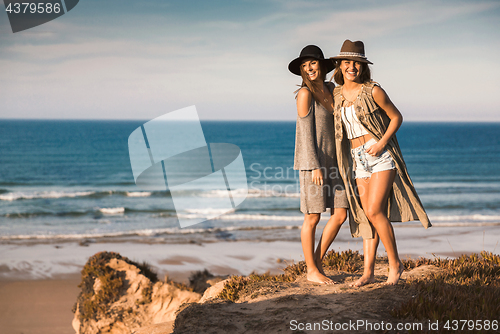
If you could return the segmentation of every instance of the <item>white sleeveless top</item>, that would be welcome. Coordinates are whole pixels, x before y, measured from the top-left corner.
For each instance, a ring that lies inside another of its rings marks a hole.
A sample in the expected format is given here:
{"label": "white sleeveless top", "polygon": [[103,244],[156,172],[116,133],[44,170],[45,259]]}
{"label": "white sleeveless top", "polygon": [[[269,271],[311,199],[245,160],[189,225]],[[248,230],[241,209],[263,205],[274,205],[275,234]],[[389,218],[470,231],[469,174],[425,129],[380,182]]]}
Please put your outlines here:
{"label": "white sleeveless top", "polygon": [[367,130],[366,130],[357,117],[354,109],[354,105],[347,107],[343,107],[341,113],[343,122],[346,128],[347,135],[348,139],[352,139],[363,136],[363,135],[368,134]]}

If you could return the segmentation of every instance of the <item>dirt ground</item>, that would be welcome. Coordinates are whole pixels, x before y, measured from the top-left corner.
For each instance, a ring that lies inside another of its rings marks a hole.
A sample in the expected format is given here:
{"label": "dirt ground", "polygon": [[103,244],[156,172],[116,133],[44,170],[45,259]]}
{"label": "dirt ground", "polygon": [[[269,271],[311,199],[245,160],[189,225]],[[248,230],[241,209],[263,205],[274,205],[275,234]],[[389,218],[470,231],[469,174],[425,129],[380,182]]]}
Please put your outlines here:
{"label": "dirt ground", "polygon": [[[327,286],[309,283],[303,275],[294,282],[286,283],[265,281],[248,285],[239,295],[238,299],[235,303],[217,299],[208,303],[188,305],[178,313],[175,323],[174,333],[197,333],[201,330],[205,333],[349,333],[408,333],[410,326],[420,326],[408,320],[404,321],[391,317],[391,310],[412,297],[412,291],[401,284],[394,286],[385,286],[388,270],[387,264],[379,264],[376,268],[376,283],[359,288],[352,288],[348,285],[362,275],[328,271],[328,276],[339,283]],[[418,276],[425,276],[439,269],[432,266],[422,266],[403,273],[402,281]],[[426,329],[428,324],[423,322],[422,329]],[[398,324],[403,328],[398,329]]]}

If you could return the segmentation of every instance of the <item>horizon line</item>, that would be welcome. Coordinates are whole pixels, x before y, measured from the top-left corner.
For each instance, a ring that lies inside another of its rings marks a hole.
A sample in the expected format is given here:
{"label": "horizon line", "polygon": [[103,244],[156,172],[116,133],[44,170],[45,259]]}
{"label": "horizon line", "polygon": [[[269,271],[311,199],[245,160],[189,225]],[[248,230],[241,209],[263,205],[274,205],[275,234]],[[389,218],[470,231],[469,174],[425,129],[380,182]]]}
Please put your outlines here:
{"label": "horizon line", "polygon": [[[108,119],[74,118],[0,118],[0,121],[122,121],[131,122],[135,121],[140,122],[147,122],[152,119]],[[500,123],[500,120],[433,120],[406,120],[402,123]],[[200,121],[233,122],[296,122],[296,120],[280,119],[201,119],[200,117]]]}

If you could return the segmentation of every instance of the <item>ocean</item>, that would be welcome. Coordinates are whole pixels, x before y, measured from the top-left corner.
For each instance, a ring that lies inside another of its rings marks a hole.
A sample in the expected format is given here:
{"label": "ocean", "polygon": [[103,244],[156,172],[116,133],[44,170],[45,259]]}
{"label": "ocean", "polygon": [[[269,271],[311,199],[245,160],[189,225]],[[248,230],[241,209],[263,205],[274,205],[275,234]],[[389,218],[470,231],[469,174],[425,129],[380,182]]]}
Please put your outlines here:
{"label": "ocean", "polygon": [[[142,191],[134,182],[128,151],[128,136],[145,121],[104,121],[0,120],[0,241],[4,243],[21,241],[48,242],[64,240],[98,240],[103,238],[130,239],[146,239],[150,242],[182,243],[227,240],[298,240],[303,217],[299,210],[298,172],[293,170],[293,161],[295,137],[295,122],[235,121],[201,121],[207,143],[231,143],[240,147],[245,165],[248,183],[248,195],[244,202],[233,211],[211,220],[181,229],[177,217],[196,219],[212,208],[193,208],[176,213],[169,191]],[[500,123],[428,123],[404,122],[397,135],[412,180],[433,224],[451,226],[500,225]],[[215,191],[202,195],[215,201],[222,196]]]}

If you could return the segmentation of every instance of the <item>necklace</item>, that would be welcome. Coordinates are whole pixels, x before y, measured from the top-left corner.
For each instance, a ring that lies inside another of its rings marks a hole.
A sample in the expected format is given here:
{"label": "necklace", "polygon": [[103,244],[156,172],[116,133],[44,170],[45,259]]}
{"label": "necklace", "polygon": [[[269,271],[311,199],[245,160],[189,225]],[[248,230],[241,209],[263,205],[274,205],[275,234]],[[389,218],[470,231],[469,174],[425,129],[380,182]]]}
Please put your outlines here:
{"label": "necklace", "polygon": [[326,89],[329,93],[329,89],[327,88],[323,85],[323,92],[322,90],[323,97],[323,101],[326,103],[330,102],[329,101],[329,94],[325,94],[325,87]]}
{"label": "necklace", "polygon": [[361,92],[363,84],[359,89],[356,95],[356,96],[353,101],[350,100],[345,97],[343,90],[344,87],[342,85],[341,91],[341,95],[343,99],[347,102],[348,106],[352,105],[359,96]]}
{"label": "necklace", "polygon": [[[329,100],[330,94],[325,93],[325,86],[323,86],[323,90],[319,90],[318,88],[318,92],[315,94],[318,101],[321,100],[323,100],[323,102],[328,103],[330,99]],[[326,88],[327,91],[329,92],[328,88]]]}

